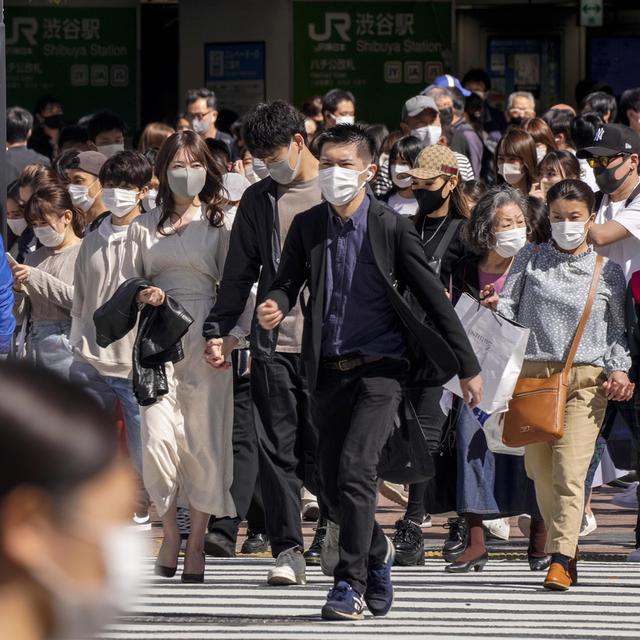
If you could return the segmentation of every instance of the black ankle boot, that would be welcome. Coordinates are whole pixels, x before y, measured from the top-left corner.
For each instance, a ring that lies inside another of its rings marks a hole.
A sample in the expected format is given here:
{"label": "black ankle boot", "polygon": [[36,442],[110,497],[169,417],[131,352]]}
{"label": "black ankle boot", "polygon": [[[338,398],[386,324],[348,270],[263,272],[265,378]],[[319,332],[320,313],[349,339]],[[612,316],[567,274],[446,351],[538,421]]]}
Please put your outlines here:
{"label": "black ankle boot", "polygon": [[461,517],[449,518],[445,528],[449,528],[449,535],[443,546],[443,554],[445,561],[451,563],[456,561],[459,556],[466,550],[468,534],[465,518]]}
{"label": "black ankle boot", "polygon": [[409,566],[422,565],[425,563],[424,546],[422,531],[419,525],[408,519],[403,519],[396,522],[396,532],[392,539],[395,550],[395,564],[399,566]]}
{"label": "black ankle boot", "polygon": [[326,535],[326,526],[321,526],[319,525],[315,530],[315,534],[312,542],[308,549],[304,553],[303,555],[308,566],[315,566],[320,565],[320,561],[322,548]]}

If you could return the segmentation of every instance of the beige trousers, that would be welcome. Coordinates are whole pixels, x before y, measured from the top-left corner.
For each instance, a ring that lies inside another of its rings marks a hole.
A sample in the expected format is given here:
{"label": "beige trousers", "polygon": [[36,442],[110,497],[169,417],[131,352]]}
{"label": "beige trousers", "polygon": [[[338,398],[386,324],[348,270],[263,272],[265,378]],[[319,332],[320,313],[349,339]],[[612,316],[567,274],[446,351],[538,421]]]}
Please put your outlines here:
{"label": "beige trousers", "polygon": [[[570,376],[563,437],[556,441],[525,446],[525,466],[527,474],[534,482],[538,504],[547,529],[547,541],[545,550],[548,554],[559,553],[571,558],[575,556],[584,508],[584,482],[595,448],[595,443],[603,421],[607,403],[606,395],[601,385],[606,379],[602,368],[588,365],[574,365]],[[562,370],[563,364],[551,362],[524,362],[522,377],[544,378]]]}

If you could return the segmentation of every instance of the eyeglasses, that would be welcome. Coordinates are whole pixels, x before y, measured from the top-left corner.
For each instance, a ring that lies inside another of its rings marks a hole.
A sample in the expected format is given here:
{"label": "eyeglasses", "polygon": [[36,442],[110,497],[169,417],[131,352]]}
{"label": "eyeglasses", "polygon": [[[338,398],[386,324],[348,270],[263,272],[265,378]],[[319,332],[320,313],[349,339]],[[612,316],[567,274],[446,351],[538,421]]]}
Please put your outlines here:
{"label": "eyeglasses", "polygon": [[205,113],[198,113],[190,114],[193,119],[203,120],[205,117],[211,113],[211,111],[209,111]]}
{"label": "eyeglasses", "polygon": [[597,168],[595,167],[607,168],[612,161],[617,158],[624,158],[628,157],[628,154],[620,153],[613,156],[594,156],[587,158],[587,162],[589,166],[593,169]]}

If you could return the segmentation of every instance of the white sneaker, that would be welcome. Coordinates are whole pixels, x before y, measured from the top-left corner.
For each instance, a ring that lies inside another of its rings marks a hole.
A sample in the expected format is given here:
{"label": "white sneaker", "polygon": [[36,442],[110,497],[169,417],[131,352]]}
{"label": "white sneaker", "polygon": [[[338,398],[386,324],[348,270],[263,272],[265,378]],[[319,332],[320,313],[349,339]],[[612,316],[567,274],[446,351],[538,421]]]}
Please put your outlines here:
{"label": "white sneaker", "polygon": [[134,513],[132,517],[132,523],[134,530],[139,531],[152,531],[152,526],[150,517],[147,512],[146,514],[142,514]]}
{"label": "white sneaker", "polygon": [[484,520],[483,525],[489,537],[507,541],[509,540],[510,532],[510,525],[507,519],[502,518],[491,520]]}
{"label": "white sneaker", "polygon": [[583,517],[581,529],[578,537],[586,537],[597,529],[597,522],[594,513],[585,513]]}
{"label": "white sneaker", "polygon": [[399,505],[405,507],[408,505],[408,492],[403,484],[397,484],[385,481],[380,481],[378,485],[379,493],[386,498]]}
{"label": "white sneaker", "polygon": [[613,504],[620,507],[637,511],[639,507],[637,492],[639,483],[638,482],[634,482],[624,491],[615,495],[612,500]]}
{"label": "white sneaker", "polygon": [[321,552],[321,569],[324,575],[332,577],[339,560],[339,538],[340,526],[333,522],[327,519],[326,533]]}
{"label": "white sneaker", "polygon": [[302,585],[306,584],[306,563],[301,551],[296,548],[291,548],[280,553],[276,559],[275,567],[271,568],[268,574],[268,584],[272,586],[279,586]]}
{"label": "white sneaker", "polygon": [[430,514],[426,514],[423,519],[421,526],[421,528],[430,528],[433,526],[432,517]]}
{"label": "white sneaker", "polygon": [[528,514],[523,514],[518,517],[518,526],[520,530],[524,537],[528,539],[530,537],[531,525],[531,516]]}
{"label": "white sneaker", "polygon": [[637,549],[636,549],[628,555],[626,560],[630,562],[640,562],[640,548],[639,548]]}

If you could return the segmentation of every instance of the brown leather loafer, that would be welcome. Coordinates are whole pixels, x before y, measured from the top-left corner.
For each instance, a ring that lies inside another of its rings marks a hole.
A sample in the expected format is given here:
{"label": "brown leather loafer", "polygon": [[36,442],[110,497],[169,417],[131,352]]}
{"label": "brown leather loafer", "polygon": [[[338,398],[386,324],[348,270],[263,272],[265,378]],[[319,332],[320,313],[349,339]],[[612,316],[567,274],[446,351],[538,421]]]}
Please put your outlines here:
{"label": "brown leather loafer", "polygon": [[572,579],[570,574],[561,563],[553,562],[549,568],[547,575],[543,584],[544,588],[557,591],[566,591],[572,586]]}

